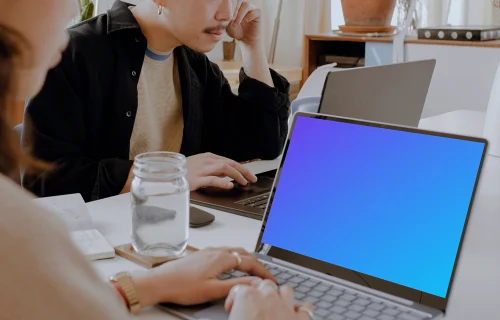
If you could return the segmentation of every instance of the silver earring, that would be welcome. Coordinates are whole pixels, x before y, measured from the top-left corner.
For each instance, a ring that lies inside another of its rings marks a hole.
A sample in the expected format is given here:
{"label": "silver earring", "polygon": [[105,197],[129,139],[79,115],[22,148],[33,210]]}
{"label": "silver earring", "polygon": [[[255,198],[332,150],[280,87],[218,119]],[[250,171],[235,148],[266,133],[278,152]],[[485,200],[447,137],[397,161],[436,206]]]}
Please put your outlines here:
{"label": "silver earring", "polygon": [[163,10],[163,8],[160,4],[158,7],[158,15],[161,15]]}

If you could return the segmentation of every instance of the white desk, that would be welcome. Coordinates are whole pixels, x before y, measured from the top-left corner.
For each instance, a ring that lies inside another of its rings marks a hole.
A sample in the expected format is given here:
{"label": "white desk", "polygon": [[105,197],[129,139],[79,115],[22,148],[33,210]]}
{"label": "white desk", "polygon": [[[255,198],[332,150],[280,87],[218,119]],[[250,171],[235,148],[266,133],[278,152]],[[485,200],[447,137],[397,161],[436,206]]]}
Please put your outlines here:
{"label": "white desk", "polygon": [[[461,256],[460,262],[457,269],[446,320],[491,320],[500,319],[500,226],[500,158],[488,157],[484,167]],[[206,209],[216,215],[216,221],[213,225],[199,229],[191,229],[190,245],[200,248],[226,245],[240,246],[250,251],[254,249],[261,225],[258,221],[214,210]],[[88,204],[89,209],[97,227],[114,246],[130,242],[131,218],[128,194]],[[477,136],[481,136],[484,118],[481,114],[465,111],[424,119],[421,123],[421,127],[434,130],[468,134]],[[97,261],[92,264],[104,279],[116,272],[124,270],[134,270],[143,268],[124,259],[118,257],[112,260]],[[245,164],[257,173],[278,167],[278,161]],[[140,319],[176,319],[154,308],[145,311]]]}

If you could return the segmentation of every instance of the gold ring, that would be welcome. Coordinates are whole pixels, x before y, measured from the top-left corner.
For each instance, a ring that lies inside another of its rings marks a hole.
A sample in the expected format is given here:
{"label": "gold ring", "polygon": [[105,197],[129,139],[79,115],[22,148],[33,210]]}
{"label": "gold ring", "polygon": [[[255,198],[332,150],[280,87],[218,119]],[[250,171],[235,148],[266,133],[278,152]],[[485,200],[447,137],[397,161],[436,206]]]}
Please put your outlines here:
{"label": "gold ring", "polygon": [[301,306],[298,308],[298,312],[299,311],[307,313],[310,319],[313,320],[315,319],[314,316],[313,312],[307,308],[303,306]]}
{"label": "gold ring", "polygon": [[231,253],[237,260],[237,267],[239,267],[241,265],[242,261],[241,255],[237,252],[236,251],[232,251]]}

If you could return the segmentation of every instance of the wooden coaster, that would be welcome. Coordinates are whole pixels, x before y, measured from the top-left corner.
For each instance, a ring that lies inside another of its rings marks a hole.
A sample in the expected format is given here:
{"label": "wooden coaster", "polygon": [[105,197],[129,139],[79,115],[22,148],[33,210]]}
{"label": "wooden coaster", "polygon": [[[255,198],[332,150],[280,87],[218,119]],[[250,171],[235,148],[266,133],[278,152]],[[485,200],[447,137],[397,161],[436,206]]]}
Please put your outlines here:
{"label": "wooden coaster", "polygon": [[395,28],[394,26],[349,26],[341,25],[343,26],[339,26],[339,28],[342,32],[351,33],[390,33],[394,32]]}
{"label": "wooden coaster", "polygon": [[170,261],[173,261],[198,251],[199,250],[195,248],[188,245],[183,255],[179,257],[175,258],[170,258],[147,256],[141,255],[136,252],[131,244],[126,244],[124,245],[118,246],[114,248],[117,255],[140,265],[149,269],[154,268],[163,264]]}

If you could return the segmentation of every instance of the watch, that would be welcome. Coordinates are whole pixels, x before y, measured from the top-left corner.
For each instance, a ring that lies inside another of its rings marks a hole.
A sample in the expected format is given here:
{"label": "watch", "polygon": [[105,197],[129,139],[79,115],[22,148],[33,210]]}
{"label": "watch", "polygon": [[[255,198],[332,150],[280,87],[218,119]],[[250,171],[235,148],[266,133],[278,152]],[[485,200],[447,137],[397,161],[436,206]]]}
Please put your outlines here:
{"label": "watch", "polygon": [[129,310],[131,314],[136,315],[140,312],[141,308],[142,308],[139,302],[137,293],[131,277],[130,273],[126,272],[121,272],[110,278],[110,281],[116,283],[122,291],[123,294],[127,302]]}

